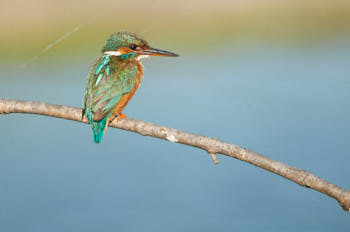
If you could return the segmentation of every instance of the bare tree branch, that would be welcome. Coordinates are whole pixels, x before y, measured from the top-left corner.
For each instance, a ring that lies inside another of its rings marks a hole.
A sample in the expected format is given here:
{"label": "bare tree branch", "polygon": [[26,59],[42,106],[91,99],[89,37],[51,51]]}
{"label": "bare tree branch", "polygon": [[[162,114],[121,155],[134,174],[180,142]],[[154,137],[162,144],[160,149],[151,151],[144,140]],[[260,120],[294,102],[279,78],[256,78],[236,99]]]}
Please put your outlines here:
{"label": "bare tree branch", "polygon": [[[222,154],[247,162],[288,179],[304,187],[311,188],[337,200],[341,207],[345,210],[350,212],[350,191],[345,190],[316,176],[311,173],[282,163],[271,159],[249,150],[229,143],[223,142],[215,138],[211,138],[182,131],[142,121],[128,118],[112,121],[109,126],[141,134],[141,135],[154,137],[199,148],[204,150],[209,153],[215,163],[219,162],[215,154]],[[87,123],[87,119],[82,119],[82,110],[83,109],[39,102],[24,101],[14,100],[0,99],[0,114],[19,113],[26,113],[44,115]]]}

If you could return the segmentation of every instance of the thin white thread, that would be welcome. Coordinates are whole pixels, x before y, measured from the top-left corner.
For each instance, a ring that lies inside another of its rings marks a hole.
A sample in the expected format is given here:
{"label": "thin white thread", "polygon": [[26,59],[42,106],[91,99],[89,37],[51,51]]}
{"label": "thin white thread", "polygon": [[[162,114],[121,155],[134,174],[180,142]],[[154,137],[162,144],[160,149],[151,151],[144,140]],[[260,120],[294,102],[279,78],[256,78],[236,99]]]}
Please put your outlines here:
{"label": "thin white thread", "polygon": [[52,48],[53,47],[61,42],[67,38],[75,32],[79,30],[81,28],[82,24],[80,24],[71,31],[68,32],[61,37],[57,39],[57,40],[50,44],[45,47],[38,55],[34,56],[30,59],[25,62],[22,66],[24,68],[29,64],[36,60],[42,55]]}

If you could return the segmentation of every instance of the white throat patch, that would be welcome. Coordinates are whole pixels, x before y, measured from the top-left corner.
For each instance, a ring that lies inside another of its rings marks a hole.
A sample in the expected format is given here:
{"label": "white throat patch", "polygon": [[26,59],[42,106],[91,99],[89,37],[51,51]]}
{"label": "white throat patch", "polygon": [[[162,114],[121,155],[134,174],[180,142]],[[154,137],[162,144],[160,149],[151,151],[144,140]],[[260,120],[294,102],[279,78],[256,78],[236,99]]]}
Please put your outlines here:
{"label": "white throat patch", "polygon": [[142,59],[147,58],[150,56],[148,55],[139,55],[137,58],[137,60],[141,60]]}

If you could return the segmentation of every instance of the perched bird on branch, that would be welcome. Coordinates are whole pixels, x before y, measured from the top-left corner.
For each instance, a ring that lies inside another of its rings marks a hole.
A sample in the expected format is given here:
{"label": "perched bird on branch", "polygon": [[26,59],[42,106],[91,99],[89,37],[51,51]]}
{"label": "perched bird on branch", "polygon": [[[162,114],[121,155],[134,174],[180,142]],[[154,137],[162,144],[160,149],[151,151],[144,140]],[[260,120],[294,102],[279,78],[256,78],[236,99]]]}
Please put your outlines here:
{"label": "perched bird on branch", "polygon": [[140,59],[150,56],[162,56],[173,57],[178,55],[174,53],[150,47],[146,41],[134,33],[126,32],[119,32],[111,35],[102,50],[102,56],[96,60],[89,75],[85,95],[83,115],[87,117],[92,127],[95,143],[100,143],[109,122],[116,117],[119,119],[126,116],[121,112],[133,96],[139,85],[143,74],[143,66]]}

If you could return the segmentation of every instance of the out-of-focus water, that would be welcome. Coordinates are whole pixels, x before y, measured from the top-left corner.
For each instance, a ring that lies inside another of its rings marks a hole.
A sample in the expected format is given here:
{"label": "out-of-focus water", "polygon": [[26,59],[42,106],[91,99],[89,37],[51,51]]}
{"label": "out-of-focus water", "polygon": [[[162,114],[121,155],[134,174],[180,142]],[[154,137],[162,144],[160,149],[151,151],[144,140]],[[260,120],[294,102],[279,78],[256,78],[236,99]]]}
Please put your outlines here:
{"label": "out-of-focus water", "polygon": [[[41,116],[12,114],[0,117],[0,231],[206,231],[350,231],[349,213],[341,210],[336,201],[312,190],[303,188],[282,178],[235,159],[219,156],[220,164],[214,165],[208,154],[198,149],[110,128],[99,145],[94,144],[89,126],[70,121]],[[217,138],[242,146],[288,164],[307,170],[340,186],[349,189],[350,139],[350,42],[338,40],[312,47],[287,47],[267,45],[243,46],[211,54],[190,54],[180,50],[181,57],[172,59],[153,58],[145,61],[145,77],[139,90],[124,112],[131,117]],[[40,68],[40,60],[25,69],[15,66],[1,67],[1,97],[42,101],[81,107],[89,65],[95,57],[86,57],[76,62],[57,61],[56,66]]]}

